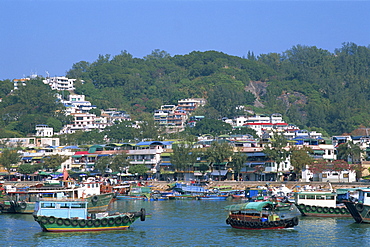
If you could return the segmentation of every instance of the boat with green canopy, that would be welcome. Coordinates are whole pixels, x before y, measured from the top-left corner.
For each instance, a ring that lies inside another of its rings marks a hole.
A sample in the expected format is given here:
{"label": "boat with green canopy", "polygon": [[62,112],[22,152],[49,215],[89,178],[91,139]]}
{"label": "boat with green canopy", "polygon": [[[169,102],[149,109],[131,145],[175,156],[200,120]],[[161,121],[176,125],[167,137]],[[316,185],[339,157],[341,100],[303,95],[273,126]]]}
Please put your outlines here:
{"label": "boat with green canopy", "polygon": [[260,202],[250,202],[246,203],[229,205],[224,208],[229,212],[228,218],[226,219],[226,223],[231,225],[233,228],[250,230],[265,229],[275,229],[290,228],[298,225],[299,221],[298,217],[299,213],[298,209],[296,208],[294,204],[268,201],[264,201]]}

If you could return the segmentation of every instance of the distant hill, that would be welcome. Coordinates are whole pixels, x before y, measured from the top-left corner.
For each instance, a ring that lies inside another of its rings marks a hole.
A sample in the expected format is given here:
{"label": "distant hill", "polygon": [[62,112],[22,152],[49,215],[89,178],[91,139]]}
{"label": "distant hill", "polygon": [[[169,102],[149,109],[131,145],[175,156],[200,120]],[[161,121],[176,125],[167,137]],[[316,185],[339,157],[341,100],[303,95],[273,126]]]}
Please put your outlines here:
{"label": "distant hill", "polygon": [[[177,104],[178,99],[193,98],[206,98],[208,104],[197,112],[214,119],[229,118],[245,113],[240,111],[238,106],[243,105],[245,109],[264,114],[281,113],[285,121],[297,125],[301,128],[313,129],[326,132],[331,135],[351,132],[359,127],[364,128],[370,126],[370,47],[359,46],[353,43],[344,43],[341,48],[336,49],[334,53],[312,46],[297,45],[282,53],[272,53],[255,56],[249,51],[247,57],[237,57],[214,51],[199,52],[195,51],[185,55],[171,55],[164,51],[155,50],[144,58],[135,58],[126,51],[114,56],[100,54],[95,62],[79,61],[67,73],[66,77],[80,79],[75,82],[75,93],[86,95],[88,100],[101,109],[114,108],[127,111],[134,120],[146,119],[163,104]],[[9,112],[3,109],[12,109],[10,100],[5,100],[6,104],[1,111],[2,116],[9,116]],[[22,117],[10,114],[13,120],[16,118],[18,126]],[[8,91],[0,88],[0,93],[5,97]],[[52,121],[55,115],[43,113]],[[2,122],[3,126],[10,124],[9,118]],[[10,81],[4,81],[3,85],[11,85]],[[35,114],[31,108],[28,114]],[[59,118],[59,123],[66,121]]]}

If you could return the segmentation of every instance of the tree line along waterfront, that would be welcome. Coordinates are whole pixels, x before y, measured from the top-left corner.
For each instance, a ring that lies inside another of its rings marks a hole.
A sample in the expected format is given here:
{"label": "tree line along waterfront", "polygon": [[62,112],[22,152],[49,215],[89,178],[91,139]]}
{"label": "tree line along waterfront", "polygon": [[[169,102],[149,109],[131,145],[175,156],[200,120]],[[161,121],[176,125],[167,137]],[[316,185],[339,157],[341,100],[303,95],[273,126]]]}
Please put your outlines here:
{"label": "tree line along waterfront", "polygon": [[[187,171],[193,171],[203,175],[207,172],[230,170],[233,178],[249,173],[256,179],[271,179],[266,172],[279,175],[282,179],[288,172],[299,174],[311,164],[317,164],[311,171],[318,173],[326,169],[332,172],[354,171],[360,174],[362,169],[354,166],[367,160],[366,145],[357,145],[366,141],[353,138],[345,139],[347,144],[334,147],[335,156],[326,159],[313,147],[302,149],[287,140],[282,140],[270,133],[269,138],[263,139],[247,128],[233,129],[221,119],[257,113],[271,114],[280,113],[285,121],[306,130],[319,132],[329,138],[333,135],[366,136],[368,122],[369,66],[369,47],[359,46],[353,43],[344,43],[341,48],[336,49],[334,53],[312,46],[297,45],[282,53],[272,53],[256,56],[250,51],[246,57],[237,57],[214,51],[200,52],[195,51],[183,56],[178,55],[172,56],[165,51],[155,50],[143,59],[135,58],[126,50],[115,56],[101,55],[93,62],[79,61],[65,75],[76,79],[74,92],[64,91],[58,93],[65,98],[72,93],[83,94],[97,107],[90,110],[99,116],[100,109],[114,108],[128,112],[139,127],[133,128],[130,122],[122,122],[108,127],[103,131],[79,131],[59,136],[61,146],[76,145],[83,150],[94,144],[102,145],[105,152],[105,146],[113,143],[126,143],[137,144],[143,141],[153,141],[178,140],[171,148],[161,145],[165,151],[160,160],[172,159],[168,174],[177,172],[184,178]],[[15,91],[12,80],[1,81],[0,136],[5,139],[26,137],[35,134],[35,125],[46,124],[57,131],[72,121],[56,97],[56,92],[40,81],[44,78],[37,77]],[[158,127],[153,119],[153,111],[162,105],[173,104],[183,98],[205,98],[208,102],[194,112],[193,116],[205,116],[194,126],[187,126],[183,132],[169,133]],[[216,146],[222,146],[222,134],[252,136],[251,144],[244,146],[231,140],[230,150],[217,151]],[[136,146],[124,153],[129,164],[154,169],[151,164],[139,164],[137,157],[131,153],[144,147]],[[41,169],[57,170],[50,163],[62,164],[68,162],[72,171],[72,156],[64,161],[58,157],[56,162],[50,160],[37,163],[32,160],[31,164],[42,164]],[[8,146],[4,144],[2,166],[8,171],[10,156],[6,152]],[[203,134],[211,134],[214,141],[208,144],[197,144]],[[100,166],[91,159],[86,162],[90,169]],[[184,156],[189,162],[183,162],[180,154],[191,151]],[[204,162],[193,162],[196,151],[200,151],[196,160]],[[208,150],[214,150],[221,156],[211,155]],[[155,173],[160,173],[161,168],[158,162]],[[22,164],[12,161],[11,166]],[[334,163],[337,158],[344,161]],[[321,142],[312,146],[325,145]],[[169,168],[162,165],[163,171]],[[108,160],[110,166],[115,162]],[[245,175],[243,179],[253,177]]]}

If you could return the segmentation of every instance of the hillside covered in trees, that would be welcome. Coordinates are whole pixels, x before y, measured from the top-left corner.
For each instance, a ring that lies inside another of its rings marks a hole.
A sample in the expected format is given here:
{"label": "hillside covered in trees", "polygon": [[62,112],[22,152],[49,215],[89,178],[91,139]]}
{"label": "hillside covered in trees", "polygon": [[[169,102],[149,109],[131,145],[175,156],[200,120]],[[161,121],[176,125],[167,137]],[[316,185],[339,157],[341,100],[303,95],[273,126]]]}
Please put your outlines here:
{"label": "hillside covered in trees", "polygon": [[[212,119],[231,118],[245,113],[238,106],[243,105],[245,109],[252,110],[257,113],[281,113],[286,121],[297,125],[302,128],[325,130],[329,135],[348,133],[361,126],[370,127],[370,46],[366,47],[347,42],[332,53],[314,46],[297,45],[282,53],[272,53],[255,56],[252,51],[244,58],[229,55],[214,51],[199,52],[195,51],[188,54],[172,56],[165,51],[155,50],[144,58],[135,58],[126,51],[112,57],[108,55],[99,55],[98,59],[92,63],[83,61],[74,64],[65,76],[79,79],[75,84],[75,93],[86,95],[88,100],[101,109],[114,107],[128,112],[134,120],[148,119],[157,108],[164,104],[177,104],[178,99],[191,98],[207,98],[208,104],[196,113]],[[0,84],[1,109],[1,128],[12,125],[6,129],[27,134],[19,129],[25,124],[20,123],[26,114],[44,114],[51,123],[56,119],[62,123],[67,121],[53,112],[60,107],[54,105],[44,109],[30,109],[33,102],[26,103],[29,107],[24,110],[19,98],[13,98],[23,90],[9,95],[11,88],[5,85],[13,85],[8,81],[4,81]],[[14,110],[18,113],[14,119]],[[40,100],[46,101],[46,97]]]}

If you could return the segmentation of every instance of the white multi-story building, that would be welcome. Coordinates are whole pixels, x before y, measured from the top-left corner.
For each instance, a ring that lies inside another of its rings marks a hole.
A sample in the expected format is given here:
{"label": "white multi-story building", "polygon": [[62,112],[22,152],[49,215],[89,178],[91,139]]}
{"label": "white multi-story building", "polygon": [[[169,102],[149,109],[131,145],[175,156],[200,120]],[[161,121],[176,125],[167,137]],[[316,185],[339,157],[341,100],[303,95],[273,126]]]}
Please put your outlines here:
{"label": "white multi-story building", "polygon": [[60,134],[65,134],[74,133],[79,130],[84,131],[90,131],[95,129],[102,130],[111,125],[112,124],[109,124],[106,117],[98,117],[94,114],[86,113],[71,113],[73,114],[69,114],[73,117],[73,122],[74,123],[65,125],[61,131]]}
{"label": "white multi-story building", "polygon": [[206,104],[206,100],[202,98],[190,98],[188,99],[184,99],[178,100],[178,106],[177,110],[182,110],[189,114],[195,111],[198,107],[203,106]]}
{"label": "white multi-story building", "polygon": [[2,143],[9,147],[18,147],[16,146],[31,148],[40,147],[55,146],[59,146],[60,140],[59,138],[55,138],[37,137],[30,137],[28,138],[8,138],[0,139]]}
{"label": "white multi-story building", "polygon": [[50,86],[52,90],[56,90],[60,91],[65,90],[73,90],[75,89],[74,85],[74,81],[76,81],[76,79],[68,79],[67,77],[61,76],[63,77],[48,77],[47,79],[43,80],[44,83],[49,85]]}
{"label": "white multi-story building", "polygon": [[86,113],[90,111],[92,109],[96,108],[96,106],[92,105],[90,101],[86,101],[85,99],[85,95],[80,95],[72,94],[68,96],[68,100],[63,100],[61,101],[64,105],[66,108],[66,114],[69,115],[73,113]]}
{"label": "white multi-story building", "polygon": [[48,126],[49,125],[36,125],[36,137],[50,137],[54,135],[53,128]]}

